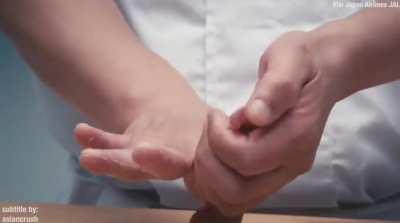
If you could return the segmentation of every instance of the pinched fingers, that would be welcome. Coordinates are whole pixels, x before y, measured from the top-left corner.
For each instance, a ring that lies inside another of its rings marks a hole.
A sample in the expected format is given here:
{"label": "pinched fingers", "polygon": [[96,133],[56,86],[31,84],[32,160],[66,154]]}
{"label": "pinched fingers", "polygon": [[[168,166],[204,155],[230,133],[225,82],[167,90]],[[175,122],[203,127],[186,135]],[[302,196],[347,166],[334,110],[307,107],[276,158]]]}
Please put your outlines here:
{"label": "pinched fingers", "polygon": [[208,139],[210,148],[219,160],[242,175],[247,176],[257,175],[261,173],[268,172],[278,168],[281,162],[281,156],[280,151],[269,148],[266,145],[254,140],[248,135],[242,134],[230,128],[229,123],[229,119],[222,111],[215,110],[208,115]]}
{"label": "pinched fingers", "polygon": [[219,160],[243,176],[255,176],[270,172],[284,166],[293,172],[297,171],[299,175],[308,171],[312,166],[316,151],[322,131],[320,118],[316,115],[304,115],[304,111],[299,110],[289,113],[277,123],[269,127],[257,128],[247,135],[240,134],[233,131],[229,128],[227,118],[222,112],[215,112],[209,115],[209,130],[208,137],[210,148]]}
{"label": "pinched fingers", "polygon": [[234,217],[242,214],[246,211],[254,207],[265,199],[270,195],[295,178],[297,175],[284,168],[280,168],[274,171],[257,176],[249,177],[244,177],[218,160],[209,148],[203,147],[198,150],[195,162],[195,175],[197,190],[201,192],[202,200],[206,201],[217,207],[224,215]]}

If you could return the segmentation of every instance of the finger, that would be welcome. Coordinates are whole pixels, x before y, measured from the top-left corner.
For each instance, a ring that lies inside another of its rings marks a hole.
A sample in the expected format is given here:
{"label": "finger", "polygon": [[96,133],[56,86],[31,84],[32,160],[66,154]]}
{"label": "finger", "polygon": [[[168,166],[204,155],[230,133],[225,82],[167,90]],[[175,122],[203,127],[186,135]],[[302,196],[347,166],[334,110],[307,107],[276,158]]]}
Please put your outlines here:
{"label": "finger", "polygon": [[206,201],[217,207],[221,210],[226,211],[223,213],[227,216],[235,216],[239,213],[243,213],[244,210],[240,209],[233,209],[235,210],[224,208],[232,204],[240,204],[241,198],[244,194],[241,191],[242,180],[240,175],[239,175],[219,161],[208,147],[200,147],[197,152],[194,167],[195,171],[196,181],[198,183],[198,187]]}
{"label": "finger", "polygon": [[134,181],[149,179],[155,178],[150,174],[142,171],[138,165],[131,159],[131,150],[117,149],[104,150],[102,149],[87,149],[83,150],[80,156],[80,165],[90,172],[96,175],[105,175],[114,177],[121,180]]}
{"label": "finger", "polygon": [[[316,124],[308,128],[310,120],[295,112],[290,112],[277,123],[276,123],[270,127],[260,128],[256,130],[252,133],[252,144],[250,152],[252,154],[247,154],[247,159],[239,160],[236,168],[242,168],[241,174],[248,176],[255,176],[269,172],[281,166],[289,166],[297,168],[300,173],[307,172],[311,166],[315,153],[315,148],[317,148],[319,140],[315,140],[315,134],[311,132],[322,132]],[[293,126],[303,126],[303,128],[293,128]]]}
{"label": "finger", "polygon": [[237,200],[234,202],[226,202],[226,198],[224,198],[222,194],[215,191],[211,191],[211,195],[213,199],[214,206],[211,202],[209,205],[219,210],[217,211],[223,214],[221,215],[234,219],[238,219],[238,217],[242,216],[245,212],[253,208],[254,208],[263,201],[265,200],[265,197],[247,198],[246,199],[247,195],[243,196],[242,199],[244,200]]}
{"label": "finger", "polygon": [[[285,136],[284,130],[286,125],[280,125],[278,131],[274,131],[273,137],[280,135],[281,138],[274,138],[274,144],[260,139],[260,144],[254,144],[254,151],[250,152],[251,147],[247,147],[248,151],[241,151],[238,156],[232,155],[232,151],[223,146],[218,149],[211,147],[214,153],[219,150],[220,157],[233,157],[229,166],[234,166],[240,172],[248,173],[255,177],[244,178],[238,177],[223,165],[218,164],[218,160],[212,158],[208,158],[209,161],[208,166],[216,175],[212,175],[210,170],[207,175],[212,179],[216,178],[214,182],[214,190],[216,194],[209,196],[212,203],[226,212],[236,213],[241,210],[240,207],[244,209],[253,207],[254,200],[258,201],[276,191],[296,177],[296,173],[290,173],[287,169],[279,168],[281,156],[287,149],[276,149],[286,146],[282,137]],[[228,187],[217,187],[220,185],[238,185],[236,188],[236,193],[221,198],[217,198],[225,193],[233,190]],[[271,145],[271,150],[266,152],[264,145]],[[229,181],[219,183],[218,179],[229,179]],[[221,134],[217,134],[220,141],[226,138],[221,136]],[[223,122],[223,120],[215,120],[215,122]],[[224,143],[219,142],[219,146],[224,145]],[[240,165],[235,164],[235,159]],[[218,115],[213,117],[218,119]],[[286,119],[284,123],[289,123]],[[236,196],[236,200],[231,198]],[[250,157],[245,158],[243,159],[246,155]],[[279,161],[274,162],[275,159]],[[277,144],[282,143],[282,145]]]}
{"label": "finger", "polygon": [[202,203],[205,203],[204,197],[201,193],[200,189],[198,187],[198,183],[196,182],[196,178],[195,173],[194,175],[195,170],[191,171],[184,176],[184,182],[187,189],[191,192],[195,199],[196,199]]}
{"label": "finger", "polygon": [[230,125],[232,130],[239,130],[241,126],[245,124],[247,122],[247,118],[245,116],[243,112],[244,111],[244,107],[241,107],[233,113],[230,117]]}
{"label": "finger", "polygon": [[257,176],[250,178],[248,181],[244,182],[244,192],[247,196],[244,200],[245,203],[250,204],[254,203],[254,201],[261,201],[265,199],[272,194],[276,192],[291,181],[296,178],[297,174],[294,172],[292,172],[288,169],[290,168],[282,167],[273,171]]}
{"label": "finger", "polygon": [[227,216],[237,216],[255,207],[266,199],[271,195],[276,192],[288,183],[292,181],[297,176],[294,171],[292,174],[288,169],[280,168],[275,171],[255,177],[249,178],[243,182],[243,188],[242,190],[245,195],[240,202],[236,203],[227,203],[223,200],[219,194],[214,194],[214,199],[213,201],[222,213]]}
{"label": "finger", "polygon": [[[270,172],[282,166],[292,166],[297,168],[300,173],[308,171],[315,155],[315,148],[317,148],[319,140],[314,140],[316,133],[310,134],[310,132],[323,132],[316,124],[311,126],[307,123],[311,121],[296,112],[290,112],[279,121],[268,127],[259,128],[253,131],[247,140],[247,144],[240,145],[240,148],[230,147],[228,143],[224,143],[227,137],[221,137],[215,138],[219,142],[214,142],[214,146],[212,150],[220,160],[228,165],[239,173],[244,176],[255,176]],[[303,128],[293,128],[293,126],[303,126]]]}
{"label": "finger", "polygon": [[204,136],[207,131],[207,129],[206,128],[203,132],[195,152],[195,157],[193,161],[192,169],[189,180],[191,180],[192,184],[194,187],[195,196],[196,196],[201,200],[203,204],[209,204],[208,199],[209,196],[210,198],[210,191],[204,186],[208,185],[209,179],[210,178],[204,178],[204,171],[206,171],[209,169],[205,168],[204,169],[205,162],[209,162],[207,155],[210,153],[205,153],[208,148],[208,138]]}
{"label": "finger", "polygon": [[243,146],[248,146],[248,141],[247,136],[240,133],[236,131],[233,131],[230,127],[230,119],[221,111],[215,109],[208,113],[208,118],[207,122],[208,122],[207,128],[208,143],[212,149],[218,149],[225,150],[223,149],[236,150],[241,150]]}
{"label": "finger", "polygon": [[271,170],[276,168],[279,160],[268,160],[269,162],[264,162],[263,158],[266,156],[268,147],[256,141],[252,141],[251,138],[245,135],[236,133],[229,129],[229,122],[224,114],[218,111],[210,113],[208,117],[208,138],[210,147],[212,151],[218,158],[222,162],[242,175],[246,176],[253,175],[253,171],[259,171],[252,167],[258,166],[257,167],[263,166],[263,170]]}
{"label": "finger", "polygon": [[150,173],[158,179],[171,180],[179,178],[185,175],[190,170],[193,161],[193,157],[186,157],[172,148],[165,146],[156,145],[150,144],[142,144],[133,148],[133,152],[131,156],[134,161],[138,164],[143,171]]}
{"label": "finger", "polygon": [[251,131],[255,129],[255,126],[251,124],[247,118],[244,113],[244,107],[241,107],[233,113],[230,117],[230,128],[234,131],[244,134],[249,134]]}
{"label": "finger", "polygon": [[97,148],[108,149],[121,148],[125,147],[129,143],[129,139],[126,135],[115,134],[107,132],[84,123],[81,123],[76,126],[74,130],[74,134],[77,140],[81,145],[82,147],[86,148],[90,147],[91,148]]}
{"label": "finger", "polygon": [[303,82],[298,76],[298,70],[289,66],[281,66],[279,67],[270,68],[259,80],[250,100],[245,107],[244,112],[247,118],[253,125],[260,126],[265,126],[272,123],[279,118],[291,108],[294,106],[300,94]]}
{"label": "finger", "polygon": [[218,210],[223,214],[221,215],[227,216],[234,219],[238,219],[241,216],[246,212],[254,208],[263,201],[265,200],[265,197],[255,199],[251,201],[243,201],[242,203],[238,204],[228,204],[224,203],[222,199],[220,198],[218,194],[215,194],[216,199],[218,204],[217,206]]}

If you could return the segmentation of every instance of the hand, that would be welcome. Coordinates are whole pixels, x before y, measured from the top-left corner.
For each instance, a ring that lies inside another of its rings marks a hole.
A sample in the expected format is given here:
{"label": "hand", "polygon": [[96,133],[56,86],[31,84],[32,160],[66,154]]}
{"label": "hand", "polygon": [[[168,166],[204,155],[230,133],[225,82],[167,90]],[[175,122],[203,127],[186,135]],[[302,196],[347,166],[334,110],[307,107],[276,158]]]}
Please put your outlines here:
{"label": "hand", "polygon": [[308,171],[312,166],[315,155],[328,115],[335,101],[330,95],[329,80],[308,45],[310,40],[306,32],[293,32],[284,35],[272,44],[263,56],[260,62],[259,77],[256,87],[248,103],[229,118],[223,112],[215,111],[209,115],[208,128],[208,142],[198,144],[203,146],[198,149],[194,165],[194,174],[195,188],[203,199],[218,207],[225,215],[234,216],[254,207],[260,202],[300,175]]}
{"label": "hand", "polygon": [[86,124],[79,124],[74,131],[77,139],[84,149],[81,154],[80,158],[80,162],[82,166],[92,173],[98,175],[108,175],[124,181],[135,181],[151,179],[175,179],[180,177],[190,170],[194,156],[196,147],[199,141],[206,118],[206,114],[207,106],[197,98],[193,92],[182,92],[179,94],[169,95],[167,91],[142,106],[132,122],[128,126],[126,130],[121,134],[110,133],[90,126]]}
{"label": "hand", "polygon": [[[209,141],[210,137],[215,141],[219,141],[218,137],[225,137],[225,135],[218,135],[220,129],[230,132],[232,138],[237,138],[231,143],[242,143],[237,146],[248,146],[242,142],[246,142],[246,136],[229,129],[229,118],[223,112],[216,110],[211,110],[208,116],[208,125],[205,129],[197,150],[193,166],[193,171],[188,172],[184,179],[186,185],[193,193],[196,198],[204,203],[206,207],[216,207],[224,216],[234,219],[239,219],[245,211],[255,206],[266,198],[261,193],[266,193],[268,189],[270,194],[276,190],[278,185],[273,181],[281,177],[277,171],[251,177],[243,176],[220,160],[210,148],[214,145]],[[221,143],[225,142],[225,138]]]}

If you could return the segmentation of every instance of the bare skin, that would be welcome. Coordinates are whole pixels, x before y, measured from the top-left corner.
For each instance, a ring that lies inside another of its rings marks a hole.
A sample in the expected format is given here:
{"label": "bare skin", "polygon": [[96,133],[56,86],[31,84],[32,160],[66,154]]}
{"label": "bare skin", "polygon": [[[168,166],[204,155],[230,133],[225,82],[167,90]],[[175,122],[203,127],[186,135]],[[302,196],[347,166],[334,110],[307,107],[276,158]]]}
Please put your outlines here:
{"label": "bare skin", "polygon": [[[120,180],[173,179],[184,176],[188,186],[199,199],[216,207],[226,216],[239,216],[297,177],[310,170],[328,114],[336,102],[359,90],[399,79],[400,67],[396,60],[400,55],[400,32],[397,28],[400,18],[400,12],[396,9],[376,9],[366,10],[348,18],[330,23],[310,32],[291,32],[276,40],[266,51],[260,62],[259,80],[252,96],[247,103],[230,117],[222,112],[209,109],[197,96],[176,70],[164,60],[144,47],[129,28],[113,1],[84,0],[77,8],[73,2],[56,0],[17,1],[5,0],[0,3],[0,25],[17,46],[20,52],[43,81],[94,121],[99,129],[80,123],[74,133],[84,149],[81,156],[81,164],[95,174],[110,175]],[[243,132],[244,126],[251,131]]]}
{"label": "bare skin", "polygon": [[81,160],[82,165],[95,174],[110,175],[122,180],[169,179],[180,177],[190,168],[206,117],[208,107],[200,100],[191,87],[174,68],[163,59],[143,46],[123,18],[115,2],[110,0],[105,1],[87,0],[80,2],[78,7],[76,2],[60,0],[37,0],[33,1],[15,0],[0,1],[0,26],[12,40],[19,51],[40,78],[75,107],[88,116],[101,130],[83,124],[76,127],[75,134],[85,149],[82,153]]}
{"label": "bare skin", "polygon": [[[397,60],[400,56],[400,31],[398,27],[400,20],[400,9],[370,9],[358,13],[348,18],[329,23],[309,32],[291,32],[283,35],[270,45],[260,60],[259,78],[253,94],[247,103],[230,117],[219,111],[210,112],[209,119],[207,144],[200,144],[194,165],[197,195],[219,208],[225,215],[234,216],[252,208],[298,176],[307,172],[312,166],[317,148],[327,119],[332,108],[336,102],[360,90],[396,80],[400,78],[400,64]],[[243,133],[243,127],[248,128]]]}

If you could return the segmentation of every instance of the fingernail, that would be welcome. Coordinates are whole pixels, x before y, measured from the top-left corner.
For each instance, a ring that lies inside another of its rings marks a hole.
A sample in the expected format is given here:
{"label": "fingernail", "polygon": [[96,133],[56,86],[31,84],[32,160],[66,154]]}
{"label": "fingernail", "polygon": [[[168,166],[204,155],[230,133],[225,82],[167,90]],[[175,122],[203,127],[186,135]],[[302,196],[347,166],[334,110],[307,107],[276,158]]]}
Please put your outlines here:
{"label": "fingernail", "polygon": [[80,128],[85,127],[90,127],[89,124],[85,123],[80,123],[76,125],[75,128],[79,128],[78,127]]}
{"label": "fingernail", "polygon": [[80,153],[80,157],[84,156],[87,157],[85,156],[90,156],[90,153],[92,153],[92,151],[96,151],[92,148],[88,147],[86,148],[84,148]]}
{"label": "fingernail", "polygon": [[269,121],[272,114],[270,107],[263,101],[260,99],[254,99],[250,104],[248,108],[248,119],[255,125],[260,126],[268,124],[268,120]]}

